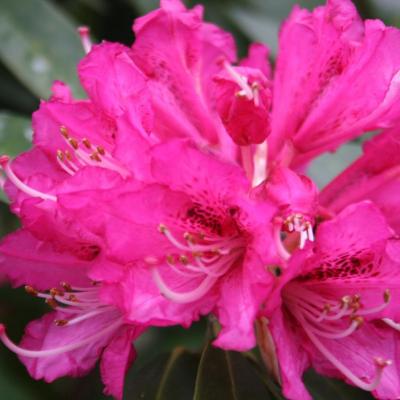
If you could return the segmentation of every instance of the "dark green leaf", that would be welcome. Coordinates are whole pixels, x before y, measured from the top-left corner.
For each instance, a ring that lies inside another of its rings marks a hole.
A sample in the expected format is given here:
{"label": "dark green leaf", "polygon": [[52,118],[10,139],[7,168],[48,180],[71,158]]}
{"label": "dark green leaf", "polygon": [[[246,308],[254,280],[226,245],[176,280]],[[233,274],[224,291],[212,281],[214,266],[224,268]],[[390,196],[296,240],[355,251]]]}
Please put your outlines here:
{"label": "dark green leaf", "polygon": [[246,400],[250,399],[255,400],[267,400],[273,398],[264,384],[262,379],[249,360],[240,353],[223,351],[208,344],[204,349],[199,366],[194,397],[193,400]]}
{"label": "dark green leaf", "polygon": [[319,375],[311,369],[305,373],[303,378],[306,385],[314,400],[369,400],[374,398],[370,393],[346,384],[344,382],[334,379],[330,379]]}
{"label": "dark green leaf", "polygon": [[126,393],[124,397],[127,400],[186,400],[191,398],[193,393],[197,369],[199,361],[199,356],[186,351],[181,348],[176,348],[171,354],[162,354],[128,378],[126,386]]}
{"label": "dark green leaf", "polygon": [[51,84],[56,79],[64,81],[72,86],[76,94],[81,93],[76,75],[76,63],[84,55],[78,35],[75,31],[76,26],[55,6],[43,0],[2,0],[0,8],[0,56],[2,61],[17,78],[38,97],[47,98],[50,93]]}

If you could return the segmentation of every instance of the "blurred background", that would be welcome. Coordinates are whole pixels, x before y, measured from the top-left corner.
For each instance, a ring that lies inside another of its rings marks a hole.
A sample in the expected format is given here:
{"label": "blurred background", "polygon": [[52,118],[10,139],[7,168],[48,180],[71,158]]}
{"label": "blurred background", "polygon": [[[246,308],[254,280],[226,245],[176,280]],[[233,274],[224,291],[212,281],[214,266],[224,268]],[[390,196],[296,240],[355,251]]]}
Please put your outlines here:
{"label": "blurred background", "polygon": [[[103,40],[116,41],[129,45],[134,39],[131,29],[133,19],[159,6],[156,0],[0,0],[0,154],[6,153],[13,156],[29,147],[32,133],[30,123],[31,113],[38,108],[40,99],[48,98],[53,80],[57,79],[69,83],[76,96],[83,96],[76,75],[76,63],[84,55],[76,29],[80,25],[90,25],[94,42]],[[240,55],[244,55],[248,44],[252,41],[260,41],[269,45],[273,59],[277,51],[277,35],[280,24],[296,2],[309,9],[325,2],[317,0],[209,0],[197,1],[187,0],[188,7],[202,2],[206,8],[206,19],[218,24],[235,35]],[[18,400],[73,399],[105,399],[97,370],[85,378],[75,379],[64,378],[52,384],[31,380],[17,357],[0,345],[0,387],[2,399]],[[170,351],[177,346],[182,346],[192,351],[200,350],[203,344],[206,327],[205,321],[201,321],[189,330],[175,328],[160,330],[152,329],[139,340],[137,347],[139,352],[138,360],[130,374],[130,380],[143,380],[143,370],[150,361],[150,368],[165,363],[169,359],[160,354]],[[6,323],[11,337],[18,342],[27,322],[42,315],[47,309],[39,300],[26,295],[23,289],[10,289],[5,281],[0,287],[0,321]],[[321,187],[360,153],[360,144],[355,142],[346,145],[333,155],[326,155],[315,161],[309,172]],[[357,0],[356,4],[363,18],[381,18],[386,24],[400,26],[400,0]],[[0,231],[1,237],[18,227],[18,222],[9,211],[5,197],[1,194],[0,209]],[[318,383],[314,398],[328,398],[327,391],[337,399],[341,398],[331,386]],[[196,367],[197,357],[191,353],[185,353],[187,365]],[[371,398],[365,395],[352,394],[350,399]],[[140,394],[131,392],[130,399],[141,398]]]}

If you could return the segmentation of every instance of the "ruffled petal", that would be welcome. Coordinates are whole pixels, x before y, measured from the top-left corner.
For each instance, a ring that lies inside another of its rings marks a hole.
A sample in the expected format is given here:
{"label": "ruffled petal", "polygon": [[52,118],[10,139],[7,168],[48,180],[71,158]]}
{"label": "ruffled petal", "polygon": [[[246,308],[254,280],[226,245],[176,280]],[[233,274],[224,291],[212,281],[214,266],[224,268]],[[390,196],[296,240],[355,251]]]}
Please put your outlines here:
{"label": "ruffled petal", "polygon": [[136,352],[131,342],[136,339],[143,331],[143,328],[134,327],[134,328],[127,327],[122,329],[122,331],[117,333],[105,349],[101,357],[100,368],[103,384],[105,385],[104,394],[113,396],[116,400],[121,400],[123,396],[123,392],[125,376],[129,368],[136,358]]}

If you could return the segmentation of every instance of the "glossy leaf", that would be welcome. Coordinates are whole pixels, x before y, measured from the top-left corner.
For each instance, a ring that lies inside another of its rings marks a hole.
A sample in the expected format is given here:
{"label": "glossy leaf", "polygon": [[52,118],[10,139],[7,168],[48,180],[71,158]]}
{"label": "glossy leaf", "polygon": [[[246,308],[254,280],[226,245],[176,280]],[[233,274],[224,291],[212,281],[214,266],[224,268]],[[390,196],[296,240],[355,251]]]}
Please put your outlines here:
{"label": "glossy leaf", "polygon": [[2,0],[0,7],[0,59],[18,79],[38,97],[45,98],[49,97],[51,84],[55,80],[61,80],[71,85],[76,94],[82,94],[76,75],[76,65],[79,59],[84,55],[80,41],[75,29],[78,24],[73,22],[68,18],[56,7],[49,2],[42,0]]}
{"label": "glossy leaf", "polygon": [[152,400],[185,400],[190,399],[193,393],[199,359],[198,355],[189,352],[181,348],[177,348],[169,354],[162,354],[135,373],[128,377],[126,387],[125,400],[141,400],[145,399]]}
{"label": "glossy leaf", "polygon": [[255,400],[264,400],[273,399],[262,379],[249,360],[243,355],[239,353],[223,351],[208,344],[204,349],[199,366],[196,382],[196,386],[193,400],[217,400],[221,399],[228,400],[246,400],[250,399]]}
{"label": "glossy leaf", "polygon": [[308,370],[304,375],[303,379],[314,400],[369,400],[374,398],[370,393],[346,384],[344,382],[334,379],[330,379],[317,374],[317,373],[312,370]]}

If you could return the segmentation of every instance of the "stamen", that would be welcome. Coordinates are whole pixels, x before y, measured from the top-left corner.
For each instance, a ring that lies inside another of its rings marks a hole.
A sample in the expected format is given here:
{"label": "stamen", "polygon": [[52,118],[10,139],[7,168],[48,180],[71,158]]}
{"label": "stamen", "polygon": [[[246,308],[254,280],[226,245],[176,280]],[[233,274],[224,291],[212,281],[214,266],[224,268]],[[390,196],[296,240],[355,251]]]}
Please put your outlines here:
{"label": "stamen", "polygon": [[396,323],[396,322],[389,318],[383,318],[382,321],[392,328],[400,332],[400,323]]}
{"label": "stamen", "polygon": [[243,92],[243,96],[246,96],[248,100],[253,100],[253,92],[247,81],[247,78],[241,75],[226,61],[224,61],[223,65],[226,70],[229,74],[235,81],[242,90]]}
{"label": "stamen", "polygon": [[[85,138],[80,142],[76,139],[70,136],[68,129],[64,126],[60,126],[60,132],[66,142],[73,150],[74,157],[71,154],[67,149],[64,153],[60,150],[57,151],[57,160],[59,164],[68,174],[72,175],[79,170],[79,164],[81,167],[92,166],[100,167],[117,172],[124,178],[131,176],[130,170],[128,170],[114,159],[112,155],[106,151],[103,147],[99,146],[96,147],[96,151],[87,152],[88,150],[92,150],[92,145],[89,140]],[[74,159],[78,164],[74,163]]]}
{"label": "stamen", "polygon": [[16,176],[11,168],[10,164],[11,164],[9,157],[5,155],[0,156],[0,166],[3,170],[7,177],[18,189],[26,194],[31,197],[36,197],[40,198],[44,200],[48,200],[56,202],[57,198],[56,196],[44,193],[32,188],[24,183]]}
{"label": "stamen", "polygon": [[391,364],[391,360],[384,360],[381,358],[375,358],[376,372],[375,376],[370,383],[364,381],[358,377],[347,367],[332,354],[328,349],[316,336],[312,331],[307,323],[302,316],[297,315],[299,316],[304,330],[311,341],[317,348],[334,366],[356,386],[362,389],[367,391],[371,391],[375,390],[378,386],[381,380],[383,371],[385,367]]}
{"label": "stamen", "polygon": [[92,45],[92,43],[90,37],[90,31],[89,27],[85,26],[83,26],[78,28],[78,32],[80,36],[81,40],[82,46],[86,54],[87,54],[91,51]]}
{"label": "stamen", "polygon": [[174,302],[184,304],[196,301],[205,295],[212,287],[218,279],[207,275],[197,288],[191,291],[187,292],[177,292],[173,290],[165,283],[160,274],[157,268],[153,268],[153,278],[158,288],[163,295]]}
{"label": "stamen", "polygon": [[[32,358],[37,358],[53,356],[63,354],[69,352],[87,345],[96,341],[107,334],[117,329],[124,323],[120,317],[114,322],[103,329],[90,336],[83,339],[79,341],[62,346],[61,347],[43,350],[36,350],[26,349],[19,346],[12,342],[9,338],[6,333],[5,326],[2,324],[0,324],[0,339],[7,348],[20,356]],[[60,326],[64,323],[59,320]]]}

